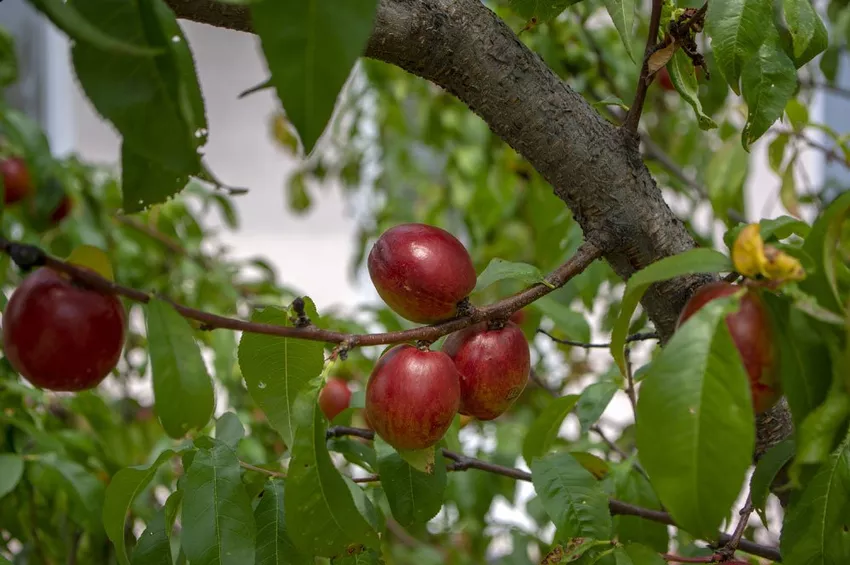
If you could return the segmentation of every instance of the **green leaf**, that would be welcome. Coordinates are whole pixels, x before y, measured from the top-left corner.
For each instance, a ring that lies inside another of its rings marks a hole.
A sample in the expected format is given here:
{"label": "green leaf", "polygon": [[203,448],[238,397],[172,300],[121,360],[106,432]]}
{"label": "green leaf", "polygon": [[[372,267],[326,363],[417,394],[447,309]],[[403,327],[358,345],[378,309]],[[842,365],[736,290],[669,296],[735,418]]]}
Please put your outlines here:
{"label": "green leaf", "polygon": [[[726,298],[709,302],[676,331],[667,345],[652,363],[642,384],[637,409],[637,443],[640,461],[652,479],[652,483],[662,502],[680,527],[696,536],[713,537],[740,491],[754,448],[754,418],[747,374],[724,319],[733,303],[737,308],[738,300]],[[722,467],[723,473],[710,471]]]}
{"label": "green leaf", "polygon": [[750,488],[753,506],[762,518],[763,524],[767,525],[765,509],[771,485],[780,471],[791,459],[796,451],[794,441],[789,439],[781,442],[770,448],[758,461],[750,481]]}
{"label": "green leaf", "polygon": [[783,215],[773,219],[763,219],[759,222],[761,236],[766,241],[774,236],[778,240],[785,239],[795,234],[805,238],[811,230],[811,227],[805,222],[793,217]]}
{"label": "green leaf", "polygon": [[839,218],[843,218],[850,209],[850,192],[845,192],[836,198],[820,215],[816,220],[803,246],[803,250],[816,260],[816,272],[810,275],[800,283],[800,288],[817,299],[818,303],[823,307],[836,312],[843,312],[843,303],[835,296],[828,272],[834,270],[834,258],[830,247],[834,248],[834,231],[831,236],[831,227]]}
{"label": "green leaf", "polygon": [[106,490],[102,511],[102,521],[107,535],[114,545],[119,563],[125,565],[129,564],[125,543],[125,524],[131,505],[140,492],[145,489],[154,477],[159,468],[164,462],[179,454],[171,450],[166,450],[161,453],[154,462],[149,465],[143,465],[124,468],[117,472],[113,477]]}
{"label": "green leaf", "polygon": [[850,498],[850,435],[848,435],[813,478],[808,481],[798,500],[787,509],[783,526],[780,546],[783,562],[789,565],[806,564],[832,564],[847,563],[850,559],[850,514],[847,509]]}
{"label": "green leaf", "polygon": [[840,379],[836,379],[836,383],[825,401],[819,406],[809,413],[797,432],[797,445],[795,461],[789,470],[790,479],[796,484],[799,478],[800,470],[803,465],[809,465],[821,463],[827,459],[834,446],[836,436],[844,427],[850,414],[850,398],[843,386]]}
{"label": "green leaf", "polygon": [[798,69],[828,47],[828,34],[825,26],[810,0],[783,0],[783,8],[786,22],[791,36],[795,65]]}
{"label": "green leaf", "polygon": [[[182,96],[175,97],[176,91],[189,92],[186,82],[164,73],[169,54],[154,58],[141,58],[102,50],[82,42],[76,42],[72,49],[74,67],[81,86],[99,114],[114,125],[122,137],[122,156],[131,159],[123,165],[132,173],[124,177],[124,189],[131,192],[124,197],[126,211],[139,211],[139,199],[146,205],[162,201],[173,193],[174,181],[166,183],[166,189],[157,185],[169,175],[172,179],[181,178],[200,172],[200,158],[197,151],[198,141],[187,119]],[[116,0],[76,0],[73,5],[94,24],[116,36],[141,45],[149,45],[148,31],[160,22],[144,22],[136,3]],[[158,173],[148,182],[142,183],[141,173],[148,170]]]}
{"label": "green leaf", "polygon": [[511,0],[510,3],[512,9],[517,12],[520,16],[529,20],[535,20],[537,24],[544,23],[555,18],[570,6],[577,3],[582,0]]}
{"label": "green leaf", "polygon": [[607,407],[614,395],[619,389],[617,385],[611,381],[601,381],[590,385],[584,389],[576,406],[576,412],[583,432],[587,433],[590,427],[597,422]]}
{"label": "green leaf", "polygon": [[663,559],[659,553],[643,545],[637,544],[629,544],[615,549],[616,565],[667,565],[667,562]]}
{"label": "green leaf", "polygon": [[709,3],[706,19],[706,31],[711,40],[715,60],[727,82],[736,94],[740,94],[739,83],[744,67],[757,53],[767,37],[773,21],[773,9],[771,0],[720,0]]}
{"label": "green leaf", "polygon": [[18,67],[17,56],[14,43],[14,39],[10,33],[4,29],[0,29],[0,87],[4,88],[14,83],[18,80]]}
{"label": "green leaf", "polygon": [[612,521],[608,506],[608,499],[597,481],[577,460],[567,453],[557,453],[535,460],[531,463],[532,481],[547,513],[554,523],[560,537],[572,538],[577,537],[588,537],[600,540],[610,539],[612,531]]}
{"label": "green leaf", "polygon": [[237,415],[232,412],[226,412],[216,421],[215,438],[235,450],[239,443],[245,435],[245,430]]}
{"label": "green leaf", "polygon": [[[660,502],[647,478],[635,469],[631,461],[627,461],[613,467],[609,475],[614,485],[613,490],[615,498],[638,506],[655,510],[662,510]],[[626,543],[632,542],[644,544],[660,552],[666,552],[669,545],[669,536],[666,525],[649,521],[637,516],[614,516],[614,523],[615,532],[619,541]]]}
{"label": "green leaf", "polygon": [[217,442],[211,449],[199,449],[196,454],[186,474],[182,515],[183,530],[181,536],[182,545],[188,559],[194,565],[243,565],[254,562],[256,527],[249,497],[242,482],[240,465],[233,448]]}
{"label": "green leaf", "polygon": [[772,321],[771,325],[776,343],[776,350],[781,352],[781,361],[779,365],[780,382],[790,408],[795,428],[799,430],[807,415],[825,400],[831,383],[832,367],[829,349],[823,336],[817,329],[817,323],[784,299],[765,293],[763,297]]}
{"label": "green leaf", "polygon": [[344,555],[336,557],[331,560],[331,565],[384,565],[384,561],[379,554],[374,550],[359,546],[355,551],[348,552]]}
{"label": "green leaf", "polygon": [[775,173],[779,173],[781,168],[785,153],[785,150],[790,139],[790,134],[783,132],[781,132],[772,140],[768,148],[768,158],[770,167]]}
{"label": "green leaf", "polygon": [[52,452],[38,459],[38,463],[46,468],[61,480],[69,494],[81,511],[72,513],[74,521],[79,520],[89,526],[93,532],[102,532],[102,527],[100,519],[100,514],[104,501],[104,485],[87,469],[76,462],[59,458]]}
{"label": "green leaf", "polygon": [[194,137],[196,146],[205,145],[208,135],[208,128],[205,105],[198,79],[193,56],[186,37],[170,7],[162,0],[140,0],[139,5],[142,13],[146,36],[151,44],[157,46],[165,51],[165,55],[157,59],[160,71],[171,90],[172,97],[179,102],[180,107]]}
{"label": "green leaf", "polygon": [[188,174],[172,171],[163,166],[159,162],[148,159],[135,151],[126,143],[122,143],[121,152],[122,175],[121,180],[123,198],[122,205],[124,212],[130,214],[142,211],[154,204],[164,202],[186,186],[190,178]]}
{"label": "green leaf", "polygon": [[631,42],[634,36],[635,6],[635,0],[603,0],[604,5],[610,16],[619,34],[627,53],[632,60],[635,61],[634,55],[632,49]]}
{"label": "green leaf", "polygon": [[541,271],[536,267],[527,263],[511,262],[497,258],[493,258],[483,272],[478,276],[478,280],[473,292],[478,292],[501,280],[508,279],[518,280],[529,285],[540,283],[545,284],[551,288],[551,284],[547,284]]}
{"label": "green leaf", "polygon": [[214,390],[191,326],[171,305],[158,299],[152,299],[145,307],[149,350],[157,415],[165,431],[173,438],[181,438],[189,431],[203,428],[209,421],[214,409]]}
{"label": "green leaf", "polygon": [[748,117],[742,133],[742,145],[748,151],[751,144],[762,136],[783,113],[797,86],[796,71],[794,65],[776,41],[769,41],[762,44],[757,53],[744,65],[741,76],[743,97],[748,107]]}
{"label": "green leaf", "polygon": [[398,450],[397,452],[401,458],[415,469],[425,473],[430,474],[434,471],[436,460],[436,446],[418,450]]}
{"label": "green leaf", "polygon": [[[89,19],[77,10],[78,2],[68,3],[63,0],[30,0],[34,7],[47,16],[54,25],[68,35],[73,41],[86,43],[103,51],[139,56],[151,56],[162,52],[162,50],[145,45],[140,45],[132,41],[128,42],[117,39],[118,34],[106,34],[95,24],[98,20]],[[128,36],[123,39],[133,39]]]}
{"label": "green leaf", "polygon": [[161,508],[155,514],[138,540],[137,544],[133,551],[131,565],[169,565],[173,563],[170,538],[170,529],[167,525],[165,513],[165,508]]}
{"label": "green leaf", "polygon": [[17,485],[24,471],[24,461],[22,457],[13,453],[4,453],[0,455],[0,498],[12,491]]}
{"label": "green leaf", "polygon": [[424,524],[438,513],[442,505],[447,482],[447,474],[442,453],[437,453],[433,473],[427,474],[415,469],[400,457],[399,453],[377,437],[375,443],[378,454],[378,472],[382,479],[381,483],[394,518],[400,525]]}
{"label": "green leaf", "polygon": [[699,96],[699,85],[694,67],[692,62],[681,50],[677,50],[670,61],[667,65],[667,69],[672,83],[683,99],[691,105],[697,117],[699,127],[703,130],[707,130],[717,128],[717,125],[711,117],[705,114]]}
{"label": "green leaf", "polygon": [[792,97],[785,106],[785,112],[795,130],[802,131],[809,123],[809,116],[808,107]]}
{"label": "green leaf", "polygon": [[339,554],[350,544],[359,543],[375,546],[379,543],[376,533],[357,508],[347,485],[332,461],[326,447],[326,424],[317,402],[318,389],[304,393],[299,403],[301,425],[296,428],[284,499],[286,515],[298,516],[298,521],[289,525],[289,533],[296,546],[307,554],[329,557]]}
{"label": "green leaf", "polygon": [[749,155],[734,138],[729,138],[712,156],[706,169],[706,186],[711,204],[716,216],[728,222],[730,209],[742,214],[744,208],[744,187],[749,171]]}
{"label": "green leaf", "polygon": [[714,273],[733,270],[730,260],[724,255],[714,250],[703,248],[696,248],[677,255],[665,258],[652,264],[637,272],[628,280],[621,305],[621,311],[612,331],[611,352],[623,375],[625,375],[624,348],[632,315],[645,291],[653,283],[674,278],[680,276],[698,273]]}
{"label": "green leaf", "polygon": [[523,442],[523,456],[528,466],[536,458],[541,457],[547,453],[556,439],[563,421],[576,405],[579,400],[579,395],[569,395],[553,399],[533,422],[526,433]]}
{"label": "green leaf", "polygon": [[[238,350],[238,358],[242,373],[252,397],[263,410],[272,425],[289,447],[293,444],[296,425],[294,419],[293,408],[297,395],[302,391],[309,381],[321,373],[323,364],[323,343],[249,333],[243,333]],[[276,308],[267,308],[252,315],[253,322],[287,326],[291,325],[285,312]]]}
{"label": "green leaf", "polygon": [[251,6],[253,28],[259,37],[271,74],[271,79],[288,117],[300,135],[306,154],[311,152],[332,116],[337,98],[358,58],[363,54],[372,30],[378,2],[374,0],[351,0],[341,3],[331,0],[263,0]]}
{"label": "green leaf", "polygon": [[284,484],[282,480],[273,479],[268,482],[254,513],[257,528],[256,547],[256,565],[306,565],[314,563],[313,557],[301,553],[295,546],[288,533],[284,503]]}
{"label": "green leaf", "polygon": [[545,296],[532,303],[531,306],[545,316],[551,319],[556,329],[564,333],[568,339],[585,343],[589,342],[591,338],[591,332],[588,322],[582,314],[559,302],[551,296]]}

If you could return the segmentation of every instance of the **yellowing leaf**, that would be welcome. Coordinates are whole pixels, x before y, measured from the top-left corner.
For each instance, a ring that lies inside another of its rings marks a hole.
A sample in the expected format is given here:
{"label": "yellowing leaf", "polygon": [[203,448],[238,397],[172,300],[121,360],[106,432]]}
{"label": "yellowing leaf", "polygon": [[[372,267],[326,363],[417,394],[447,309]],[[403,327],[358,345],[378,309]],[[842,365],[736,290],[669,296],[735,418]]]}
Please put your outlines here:
{"label": "yellowing leaf", "polygon": [[767,278],[771,280],[796,281],[804,279],[806,274],[801,263],[797,259],[786,253],[769,245],[765,247],[764,254],[766,260],[762,268],[762,274]]}
{"label": "yellowing leaf", "polygon": [[742,275],[747,277],[754,278],[762,273],[762,267],[766,260],[764,253],[764,243],[761,237],[759,224],[751,224],[742,229],[732,248],[732,259],[736,270]]}
{"label": "yellowing leaf", "polygon": [[114,275],[110,260],[106,253],[99,248],[88,245],[83,245],[74,249],[66,260],[69,263],[90,269],[94,271],[102,277],[114,282]]}
{"label": "yellowing leaf", "polygon": [[648,76],[652,76],[662,68],[665,67],[672,58],[678,46],[675,42],[671,42],[669,45],[654,52],[649,58],[647,62],[648,72]]}
{"label": "yellowing leaf", "polygon": [[771,245],[765,245],[760,233],[760,224],[750,224],[741,230],[733,245],[732,254],[733,263],[737,271],[746,277],[753,278],[761,276],[769,280],[778,281],[796,281],[804,279],[806,274],[799,260],[785,252]]}

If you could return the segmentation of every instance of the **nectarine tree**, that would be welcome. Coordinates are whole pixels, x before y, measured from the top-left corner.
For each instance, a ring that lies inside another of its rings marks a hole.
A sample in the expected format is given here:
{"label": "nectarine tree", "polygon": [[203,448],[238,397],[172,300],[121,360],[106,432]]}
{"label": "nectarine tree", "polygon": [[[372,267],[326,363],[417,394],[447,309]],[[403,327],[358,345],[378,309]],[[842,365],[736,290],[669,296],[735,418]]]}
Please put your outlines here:
{"label": "nectarine tree", "polygon": [[[838,0],[664,2],[536,0],[27,0],[68,38],[75,79],[90,103],[121,137],[120,167],[114,170],[53,152],[39,123],[0,100],[0,176],[5,194],[0,222],[2,357],[0,361],[0,560],[29,565],[480,564],[659,565],[665,563],[849,564],[847,494],[850,490],[850,279],[847,226],[850,198],[819,178],[803,174],[803,157],[813,151],[836,165],[847,164],[848,137],[820,116],[812,98],[820,91],[840,92],[849,7]],[[236,260],[221,244],[211,215],[238,231],[240,189],[222,185],[206,141],[228,133],[209,126],[189,21],[254,34],[269,76],[244,91],[271,90],[281,106],[270,118],[273,142],[296,164],[282,199],[293,212],[311,217],[314,185],[341,185],[346,204],[360,203],[353,266],[375,290],[373,304],[317,305],[287,277],[312,265],[289,261],[281,275],[262,257]],[[20,65],[9,33],[0,33],[0,85],[11,85]],[[783,209],[764,218],[751,209],[755,177]],[[755,174],[749,152],[765,147],[771,175]]]}

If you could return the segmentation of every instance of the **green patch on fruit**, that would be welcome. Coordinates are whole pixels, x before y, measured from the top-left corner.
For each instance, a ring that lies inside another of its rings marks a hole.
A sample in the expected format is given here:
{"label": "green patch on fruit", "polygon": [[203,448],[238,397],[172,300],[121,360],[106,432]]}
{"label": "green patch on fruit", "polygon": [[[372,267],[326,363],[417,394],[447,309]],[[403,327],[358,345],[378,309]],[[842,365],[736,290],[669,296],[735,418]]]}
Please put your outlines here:
{"label": "green patch on fruit", "polygon": [[434,446],[419,450],[397,450],[400,457],[412,467],[417,470],[427,474],[433,474],[435,466],[436,455]]}
{"label": "green patch on fruit", "polygon": [[90,269],[94,271],[102,277],[110,281],[114,281],[114,274],[111,263],[107,254],[102,250],[96,247],[88,245],[82,245],[73,250],[66,260],[69,263]]}

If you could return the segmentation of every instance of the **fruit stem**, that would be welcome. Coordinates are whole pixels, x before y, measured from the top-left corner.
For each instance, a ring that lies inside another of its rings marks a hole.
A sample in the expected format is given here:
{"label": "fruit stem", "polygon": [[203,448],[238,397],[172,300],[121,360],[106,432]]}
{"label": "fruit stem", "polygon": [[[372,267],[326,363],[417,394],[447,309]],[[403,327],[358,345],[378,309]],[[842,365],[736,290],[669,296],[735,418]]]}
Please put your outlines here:
{"label": "fruit stem", "polygon": [[433,342],[433,340],[417,340],[416,343],[416,347],[421,351],[429,351],[430,347]]}
{"label": "fruit stem", "polygon": [[295,314],[294,325],[297,328],[302,328],[310,326],[312,323],[305,311],[305,300],[301,297],[297,297],[292,301],[291,307]]}
{"label": "fruit stem", "polygon": [[473,315],[476,311],[476,307],[470,302],[469,297],[466,297],[457,303],[457,317],[469,317]]}

